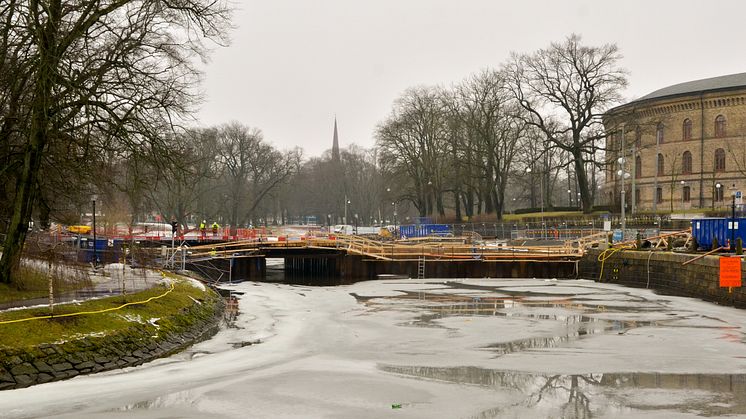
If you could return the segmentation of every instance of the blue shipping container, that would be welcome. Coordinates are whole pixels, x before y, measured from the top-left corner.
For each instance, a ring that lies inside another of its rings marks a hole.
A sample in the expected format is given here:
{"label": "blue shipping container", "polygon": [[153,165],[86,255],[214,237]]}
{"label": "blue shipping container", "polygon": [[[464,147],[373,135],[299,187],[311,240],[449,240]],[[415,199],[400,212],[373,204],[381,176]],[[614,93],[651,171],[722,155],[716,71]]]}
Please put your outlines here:
{"label": "blue shipping container", "polygon": [[399,233],[401,237],[413,238],[431,236],[447,236],[452,234],[451,226],[444,224],[420,224],[418,225],[402,225],[399,229]]}
{"label": "blue shipping container", "polygon": [[714,237],[720,246],[727,246],[731,238],[732,233],[735,240],[740,237],[743,242],[746,242],[746,218],[701,218],[697,219],[692,219],[691,223],[692,227],[692,234],[701,249],[711,249]]}

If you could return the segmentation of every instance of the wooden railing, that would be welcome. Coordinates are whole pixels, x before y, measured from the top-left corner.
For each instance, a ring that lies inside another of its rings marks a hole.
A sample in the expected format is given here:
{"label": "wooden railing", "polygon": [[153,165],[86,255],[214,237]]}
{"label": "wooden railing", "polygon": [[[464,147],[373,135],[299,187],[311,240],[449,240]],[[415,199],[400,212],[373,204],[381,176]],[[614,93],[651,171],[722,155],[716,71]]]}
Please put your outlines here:
{"label": "wooden railing", "polygon": [[562,245],[544,246],[514,246],[469,243],[467,238],[461,241],[456,239],[427,241],[422,240],[404,241],[381,241],[359,236],[336,235],[323,237],[307,237],[300,240],[265,242],[250,240],[216,244],[201,245],[190,248],[190,257],[232,257],[236,254],[247,256],[258,256],[271,249],[276,250],[281,248],[294,249],[333,249],[378,260],[418,260],[421,256],[431,260],[483,260],[487,261],[576,259],[582,256],[587,244],[600,240],[595,237],[587,241],[569,241]]}

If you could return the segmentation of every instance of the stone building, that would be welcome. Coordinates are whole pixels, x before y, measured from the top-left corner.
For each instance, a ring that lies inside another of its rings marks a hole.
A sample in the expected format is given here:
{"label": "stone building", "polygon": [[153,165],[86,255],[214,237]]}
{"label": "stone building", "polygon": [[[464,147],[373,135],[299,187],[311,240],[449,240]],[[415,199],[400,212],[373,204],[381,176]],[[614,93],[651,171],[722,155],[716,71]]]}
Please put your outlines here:
{"label": "stone building", "polygon": [[604,115],[604,125],[608,134],[605,196],[609,202],[618,205],[621,200],[621,186],[624,182],[626,208],[633,211],[653,211],[660,213],[683,209],[730,209],[733,195],[737,197],[736,204],[740,204],[741,191],[746,189],[746,72],[677,84],[655,91],[641,98],[610,110]]}

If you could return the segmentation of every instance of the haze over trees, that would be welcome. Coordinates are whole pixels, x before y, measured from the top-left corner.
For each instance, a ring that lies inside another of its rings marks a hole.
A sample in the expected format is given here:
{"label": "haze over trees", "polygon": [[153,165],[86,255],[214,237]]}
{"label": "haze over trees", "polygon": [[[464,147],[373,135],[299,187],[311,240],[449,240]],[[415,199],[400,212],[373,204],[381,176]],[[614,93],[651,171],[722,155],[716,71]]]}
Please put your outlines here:
{"label": "haze over trees", "polygon": [[265,140],[260,129],[237,121],[214,127],[186,127],[198,97],[193,89],[200,76],[192,63],[206,54],[202,42],[224,43],[229,11],[224,3],[198,0],[154,1],[102,0],[80,3],[66,0],[0,1],[4,25],[0,27],[0,191],[8,198],[0,203],[0,223],[4,236],[0,281],[11,282],[32,216],[44,227],[53,221],[76,225],[90,209],[91,197],[97,195],[106,214],[105,223],[133,225],[157,213],[161,221],[177,220],[184,231],[205,218],[234,228],[291,222],[383,224],[404,223],[412,214],[450,221],[490,216],[500,220],[509,206],[551,207],[564,201],[562,191],[569,190],[568,206],[579,193],[585,212],[591,211],[597,184],[595,175],[604,163],[605,134],[599,118],[608,107],[616,104],[626,81],[616,46],[588,47],[576,35],[530,54],[514,54],[504,66],[477,72],[450,86],[417,86],[404,91],[375,130],[376,146],[368,149],[354,145],[305,160],[300,149],[281,151]]}

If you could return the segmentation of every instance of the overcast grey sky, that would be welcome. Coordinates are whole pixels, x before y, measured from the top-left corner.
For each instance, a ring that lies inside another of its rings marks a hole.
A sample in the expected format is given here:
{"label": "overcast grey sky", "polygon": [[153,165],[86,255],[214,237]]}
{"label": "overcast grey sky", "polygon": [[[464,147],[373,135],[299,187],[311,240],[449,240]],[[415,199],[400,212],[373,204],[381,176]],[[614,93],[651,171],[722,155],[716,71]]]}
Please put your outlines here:
{"label": "overcast grey sky", "polygon": [[629,71],[629,86],[624,96],[633,99],[671,84],[746,71],[746,57],[744,50],[746,7],[745,1],[629,0],[618,1],[551,0],[539,1],[457,0],[241,0],[235,15],[231,47],[216,49],[205,69],[205,81],[201,87],[207,98],[198,116],[202,125],[214,125],[234,120],[262,129],[266,139],[281,149],[302,146],[307,156],[318,155],[331,146],[334,114],[338,119],[341,147],[354,143],[368,147],[374,144],[374,126],[388,115],[393,101],[408,87],[419,85],[450,85],[485,67],[497,68],[514,52],[531,52],[574,33],[582,34],[584,45],[618,44],[623,55],[622,65]]}

